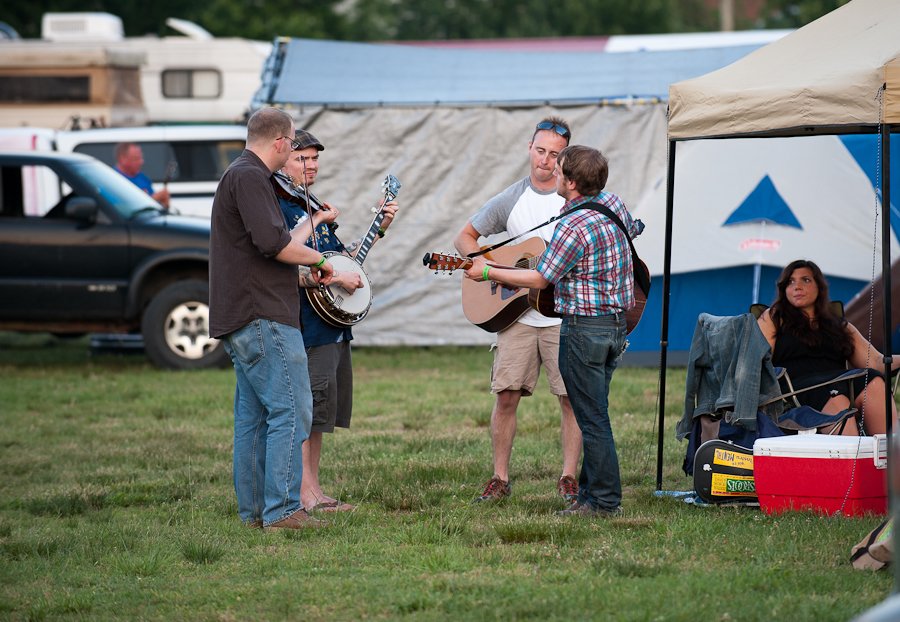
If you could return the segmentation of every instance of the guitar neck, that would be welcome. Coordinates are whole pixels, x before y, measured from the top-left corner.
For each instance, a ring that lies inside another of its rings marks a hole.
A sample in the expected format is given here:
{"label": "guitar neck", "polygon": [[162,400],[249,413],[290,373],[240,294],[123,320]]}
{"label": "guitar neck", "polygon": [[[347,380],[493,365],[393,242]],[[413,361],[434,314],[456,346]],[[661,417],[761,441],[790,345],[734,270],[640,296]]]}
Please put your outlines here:
{"label": "guitar neck", "polygon": [[356,261],[360,264],[362,264],[372,246],[373,245],[385,216],[383,210],[379,209],[372,223],[366,233],[355,256]]}
{"label": "guitar neck", "polygon": [[400,183],[394,176],[389,174],[385,179],[383,184],[384,196],[374,218],[372,223],[363,238],[355,256],[357,263],[361,265],[365,259],[375,240],[385,216],[383,209],[386,204],[395,199],[400,188]]}

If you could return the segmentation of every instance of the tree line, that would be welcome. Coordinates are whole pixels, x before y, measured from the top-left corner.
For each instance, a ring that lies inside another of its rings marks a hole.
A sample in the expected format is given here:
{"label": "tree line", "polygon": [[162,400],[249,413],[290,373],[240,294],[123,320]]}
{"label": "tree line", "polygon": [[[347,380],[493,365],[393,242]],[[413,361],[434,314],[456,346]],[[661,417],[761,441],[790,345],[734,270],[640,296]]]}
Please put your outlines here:
{"label": "tree line", "polygon": [[[28,2],[8,2],[0,12],[0,18],[25,38],[39,38],[42,15],[46,12],[108,12],[121,17],[127,36],[168,35],[165,18],[175,17],[195,22],[217,36],[269,40],[279,36],[359,41],[418,40],[620,35],[710,31],[719,29],[719,0],[558,0],[552,3],[541,0],[211,0],[201,3],[190,0],[159,0],[149,3],[108,0],[51,0]],[[742,5],[745,0],[733,0],[735,8],[735,29],[800,27],[850,0],[759,0]],[[752,16],[747,16],[747,4],[757,9]]]}

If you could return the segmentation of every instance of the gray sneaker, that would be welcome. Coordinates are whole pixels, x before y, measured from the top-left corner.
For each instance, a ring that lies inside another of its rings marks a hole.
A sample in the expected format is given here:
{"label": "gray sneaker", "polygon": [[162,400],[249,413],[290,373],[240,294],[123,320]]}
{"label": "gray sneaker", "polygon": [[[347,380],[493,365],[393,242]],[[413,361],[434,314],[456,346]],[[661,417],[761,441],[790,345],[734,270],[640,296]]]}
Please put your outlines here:
{"label": "gray sneaker", "polygon": [[556,512],[556,516],[581,516],[603,518],[613,518],[622,515],[622,509],[620,505],[613,509],[595,508],[587,504],[583,504],[576,501],[567,509]]}

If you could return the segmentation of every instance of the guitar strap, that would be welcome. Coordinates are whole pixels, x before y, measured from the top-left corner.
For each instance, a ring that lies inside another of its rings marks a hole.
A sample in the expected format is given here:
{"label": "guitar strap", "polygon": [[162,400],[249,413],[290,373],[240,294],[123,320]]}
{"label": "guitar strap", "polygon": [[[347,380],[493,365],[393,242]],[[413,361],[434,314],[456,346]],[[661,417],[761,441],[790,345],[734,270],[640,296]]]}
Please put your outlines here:
{"label": "guitar strap", "polygon": [[641,289],[645,295],[649,295],[650,285],[650,276],[649,271],[640,259],[637,253],[632,240],[627,230],[622,222],[614,212],[606,206],[594,202],[584,204],[567,212],[567,214],[580,208],[588,208],[594,210],[603,214],[612,220],[620,229],[623,233],[629,245],[632,257],[634,278],[636,283]]}
{"label": "guitar strap", "polygon": [[579,207],[569,210],[551,218],[545,222],[515,236],[478,251],[467,255],[468,258],[474,258],[485,254],[504,246],[517,239],[525,235],[556,221],[569,214],[579,209],[584,206],[579,206]]}
{"label": "guitar strap", "polygon": [[623,233],[629,245],[632,256],[635,281],[641,289],[645,295],[649,295],[650,285],[650,276],[649,271],[638,256],[632,240],[627,230],[622,222],[612,210],[605,206],[594,202],[580,205],[561,213],[538,225],[526,231],[508,239],[467,255],[468,258],[474,258],[485,254],[503,246],[525,235],[543,227],[581,209],[590,209],[602,213],[613,221]]}

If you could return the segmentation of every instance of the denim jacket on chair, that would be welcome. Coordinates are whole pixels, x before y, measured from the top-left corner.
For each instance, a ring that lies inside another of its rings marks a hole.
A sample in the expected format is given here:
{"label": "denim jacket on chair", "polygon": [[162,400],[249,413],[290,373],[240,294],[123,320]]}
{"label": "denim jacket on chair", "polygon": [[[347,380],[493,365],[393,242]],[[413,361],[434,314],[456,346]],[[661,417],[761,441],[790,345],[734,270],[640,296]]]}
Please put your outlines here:
{"label": "denim jacket on chair", "polygon": [[[756,430],[756,415],[760,404],[781,394],[772,361],[770,347],[758,326],[755,317],[749,313],[737,316],[715,316],[704,313],[699,316],[690,348],[687,375],[684,413],[676,428],[676,437],[680,440],[690,434],[694,418],[703,414],[724,415],[727,422],[741,425],[750,430]],[[763,409],[771,416],[781,414],[781,403],[777,402]]]}

